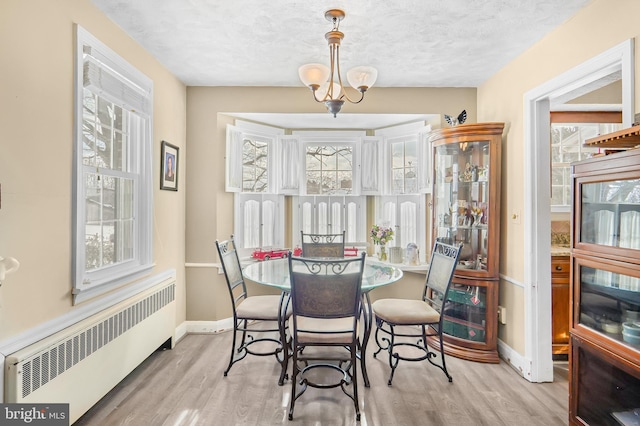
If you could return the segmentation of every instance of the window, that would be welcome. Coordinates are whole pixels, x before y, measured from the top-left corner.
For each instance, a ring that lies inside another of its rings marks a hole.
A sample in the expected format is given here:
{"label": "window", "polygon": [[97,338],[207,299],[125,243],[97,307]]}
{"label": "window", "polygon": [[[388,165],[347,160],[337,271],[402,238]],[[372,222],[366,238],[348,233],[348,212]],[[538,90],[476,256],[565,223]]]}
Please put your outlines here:
{"label": "window", "polygon": [[418,164],[417,157],[417,138],[398,138],[390,140],[391,174],[391,192],[395,194],[418,193],[417,184],[417,168]]}
{"label": "window", "polygon": [[243,154],[242,169],[242,175],[243,179],[242,184],[243,192],[267,192],[269,187],[268,170],[269,146],[267,142],[258,137],[251,138],[247,137],[242,140],[242,150]]}
{"label": "window", "polygon": [[354,160],[353,149],[353,145],[343,144],[307,144],[305,152],[305,172],[306,194],[351,194],[353,191],[353,166]]}
{"label": "window", "polygon": [[[599,148],[584,147],[583,143],[587,139],[622,129],[621,123],[554,122],[561,121],[563,116],[559,113],[552,113],[551,136],[551,203],[552,211],[556,212],[569,211],[571,203],[571,188],[570,163],[588,158],[599,152]],[[588,116],[593,120],[606,120],[610,114],[596,113]]]}
{"label": "window", "polygon": [[257,193],[275,193],[275,169],[272,165],[274,156],[276,136],[262,132],[258,130],[246,129],[239,126],[227,125],[227,162],[226,187],[228,192]]}
{"label": "window", "polygon": [[375,132],[376,136],[384,138],[383,146],[382,173],[384,177],[384,183],[377,195],[430,193],[431,189],[431,149],[428,139],[431,129],[430,125],[425,126],[424,122],[420,121],[382,129]]}
{"label": "window", "polygon": [[291,211],[291,226],[292,244],[299,243],[300,230],[306,233],[339,233],[345,230],[346,244],[362,247],[368,245],[367,214],[367,195],[391,194],[392,204],[387,203],[376,219],[394,224],[397,236],[393,245],[405,245],[412,242],[424,247],[426,221],[424,192],[429,192],[431,170],[428,137],[429,128],[422,121],[385,129],[379,135],[367,136],[365,131],[294,131],[292,135],[284,135],[284,130],[236,120],[236,126],[227,125],[227,191],[236,192],[234,231],[239,247],[246,248],[283,245],[284,239],[284,204],[284,195],[293,195]]}
{"label": "window", "polygon": [[[276,194],[278,187],[277,180],[283,176],[278,174],[276,165],[277,152],[282,130],[237,119],[236,126],[227,125],[227,154],[226,187],[228,192],[235,192],[234,201],[234,235],[238,248],[251,249],[266,247],[282,248],[284,237],[284,196]],[[289,151],[288,156],[293,155]]]}
{"label": "window", "polygon": [[151,152],[152,82],[78,25],[77,29],[75,134],[76,152],[75,162],[74,221],[75,236],[74,241],[74,303],[105,292],[146,272],[152,267],[152,167]]}

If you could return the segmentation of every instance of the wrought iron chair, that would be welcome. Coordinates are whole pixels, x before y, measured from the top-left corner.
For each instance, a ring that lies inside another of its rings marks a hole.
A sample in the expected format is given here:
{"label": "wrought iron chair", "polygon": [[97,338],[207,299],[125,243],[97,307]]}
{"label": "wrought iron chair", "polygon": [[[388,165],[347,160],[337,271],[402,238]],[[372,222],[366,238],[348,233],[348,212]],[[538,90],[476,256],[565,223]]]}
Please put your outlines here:
{"label": "wrought iron chair", "polygon": [[[374,302],[372,306],[376,321],[376,328],[375,339],[379,348],[374,354],[374,358],[381,350],[386,350],[389,355],[389,363],[391,370],[387,385],[391,386],[395,371],[400,360],[411,361],[419,361],[426,360],[442,370],[451,383],[454,378],[447,372],[442,336],[444,312],[444,307],[460,252],[461,246],[448,245],[441,242],[436,242],[432,254],[423,294],[422,300],[400,299],[381,299]],[[438,338],[441,357],[441,364],[436,363],[431,359],[436,357],[436,352],[429,350],[428,337]],[[403,347],[417,348],[424,353],[419,356],[411,356],[408,352],[401,353]],[[418,326],[421,333],[410,331],[413,326]],[[405,338],[418,339],[415,343]],[[402,327],[398,331],[395,327]]]}
{"label": "wrought iron chair", "polygon": [[[360,420],[357,383],[358,320],[361,310],[361,285],[365,256],[365,252],[359,257],[348,259],[326,259],[289,257],[292,313],[290,330],[292,334],[292,389],[288,420],[292,420],[295,402],[304,393],[308,386],[325,389],[339,387],[353,401],[356,413],[356,420]],[[338,371],[342,378],[337,382],[327,383],[325,378],[313,379],[308,373],[315,368],[323,368],[327,371]],[[354,386],[351,394],[346,390],[349,385]]]}
{"label": "wrought iron chair", "polygon": [[338,234],[306,234],[301,231],[301,240],[302,256],[308,258],[340,258],[344,257],[345,239],[345,231]]}
{"label": "wrought iron chair", "polygon": [[[234,240],[232,234],[230,239],[222,242],[216,240],[216,245],[225,276],[233,310],[233,341],[229,363],[224,373],[225,378],[235,363],[245,358],[247,354],[262,356],[275,355],[276,359],[280,363],[282,370],[278,385],[282,385],[286,377],[288,358],[288,344],[286,336],[286,319],[291,315],[291,310],[285,302],[285,294],[273,295],[248,296],[246,286]],[[273,350],[252,350],[251,345],[259,343],[270,342],[276,346]],[[255,320],[267,325],[260,328],[250,326]],[[241,332],[241,340],[237,342],[238,332]],[[264,337],[254,338],[258,334],[264,334]],[[272,337],[277,331],[279,338]]]}

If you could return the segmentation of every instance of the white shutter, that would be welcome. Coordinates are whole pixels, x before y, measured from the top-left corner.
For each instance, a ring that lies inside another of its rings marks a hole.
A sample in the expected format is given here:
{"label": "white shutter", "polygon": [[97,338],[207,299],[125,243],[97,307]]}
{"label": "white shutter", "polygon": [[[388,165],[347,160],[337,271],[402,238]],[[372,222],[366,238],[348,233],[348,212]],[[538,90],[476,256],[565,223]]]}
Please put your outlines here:
{"label": "white shutter", "polygon": [[232,125],[227,125],[226,140],[226,171],[225,190],[228,192],[242,192],[242,157],[243,131]]}
{"label": "white shutter", "polygon": [[418,173],[418,191],[421,193],[431,193],[433,169],[432,164],[432,153],[431,144],[429,141],[429,135],[431,131],[431,126],[428,125],[418,132],[418,143],[417,147],[418,163],[417,171]]}
{"label": "white shutter", "polygon": [[234,236],[239,248],[249,248],[268,247],[283,248],[284,240],[284,196],[276,195],[245,193],[235,193],[234,198]]}
{"label": "white shutter", "polygon": [[278,136],[278,142],[280,155],[278,155],[273,163],[277,172],[278,178],[277,177],[278,186],[276,192],[280,194],[293,195],[299,194],[300,182],[303,177],[301,173],[300,137],[289,135],[287,136]]}
{"label": "white shutter", "polygon": [[393,227],[396,234],[393,239],[389,244],[390,247],[399,246],[405,249],[408,243],[416,243],[420,250],[420,258],[424,262],[426,243],[426,225],[425,223],[426,195],[398,195],[396,196],[384,196],[376,197],[376,204],[375,223],[379,225]]}
{"label": "white shutter", "polygon": [[382,190],[381,186],[383,181],[381,150],[383,137],[363,137],[361,140],[360,170],[361,174],[360,179],[360,193],[364,195],[376,195],[380,194]]}

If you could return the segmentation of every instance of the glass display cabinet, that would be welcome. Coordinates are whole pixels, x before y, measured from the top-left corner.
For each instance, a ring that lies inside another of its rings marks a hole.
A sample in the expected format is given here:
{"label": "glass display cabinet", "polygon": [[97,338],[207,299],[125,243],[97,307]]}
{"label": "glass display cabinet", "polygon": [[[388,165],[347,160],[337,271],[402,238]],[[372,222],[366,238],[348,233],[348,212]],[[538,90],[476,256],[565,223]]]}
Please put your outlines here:
{"label": "glass display cabinet", "polygon": [[463,244],[449,296],[449,302],[444,314],[445,352],[450,355],[481,362],[499,362],[497,350],[497,314],[499,278],[500,196],[501,148],[504,123],[480,123],[435,130],[429,135],[433,151],[434,181],[432,204],[433,238],[452,244]]}
{"label": "glass display cabinet", "polygon": [[[570,374],[570,424],[611,425],[637,425],[640,418],[640,149],[634,149],[586,160],[572,164],[572,180],[573,208],[571,264],[572,289]],[[609,140],[606,135],[595,140],[604,141]],[[633,127],[628,134],[633,138]]]}

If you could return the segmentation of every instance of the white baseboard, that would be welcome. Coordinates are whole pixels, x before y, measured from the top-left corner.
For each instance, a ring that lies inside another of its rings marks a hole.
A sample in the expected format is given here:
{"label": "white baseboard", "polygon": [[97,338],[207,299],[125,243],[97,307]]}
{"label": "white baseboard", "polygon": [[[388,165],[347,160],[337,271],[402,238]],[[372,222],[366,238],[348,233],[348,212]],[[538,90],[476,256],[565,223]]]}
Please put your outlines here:
{"label": "white baseboard", "polygon": [[531,360],[529,360],[502,341],[503,340],[498,339],[498,348],[499,356],[504,360],[525,379],[532,382]]}
{"label": "white baseboard", "polygon": [[180,326],[180,327],[184,326],[186,334],[214,334],[234,329],[233,328],[233,318],[229,317],[218,321],[187,321]]}

